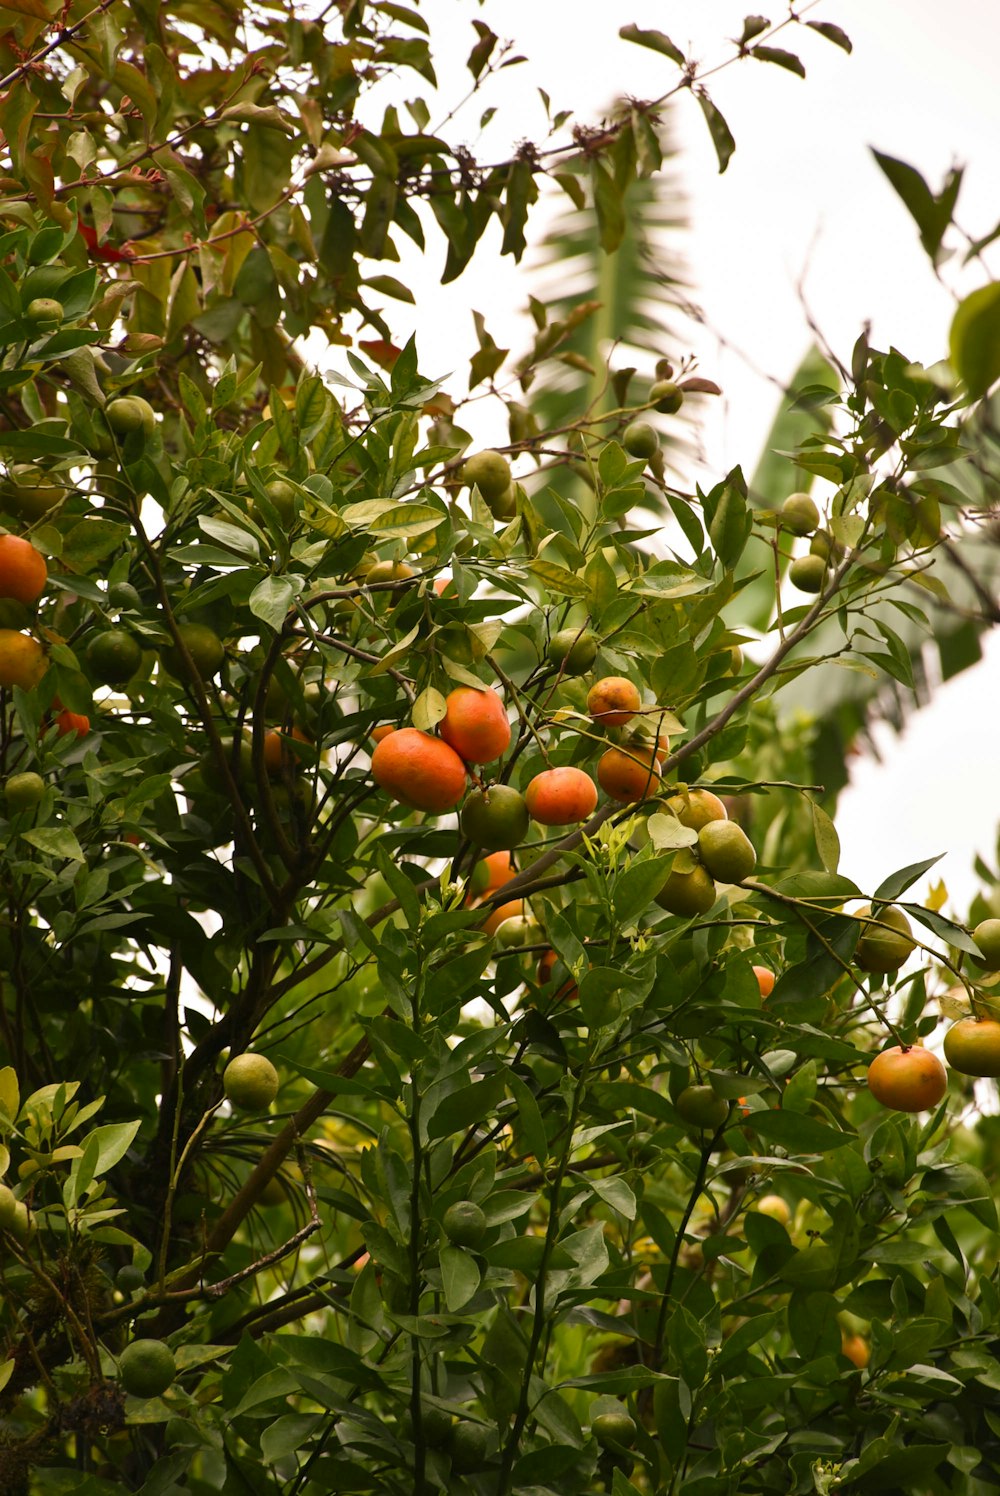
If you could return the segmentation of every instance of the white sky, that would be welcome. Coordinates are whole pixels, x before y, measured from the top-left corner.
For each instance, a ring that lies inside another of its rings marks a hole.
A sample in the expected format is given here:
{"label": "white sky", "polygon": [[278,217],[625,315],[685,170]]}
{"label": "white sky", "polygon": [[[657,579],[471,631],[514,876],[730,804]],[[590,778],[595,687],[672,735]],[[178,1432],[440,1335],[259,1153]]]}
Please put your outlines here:
{"label": "white sky", "polygon": [[[737,152],[721,177],[698,105],[682,95],[675,113],[683,147],[681,165],[693,224],[687,247],[695,298],[729,347],[703,332],[696,348],[703,372],[725,388],[704,428],[705,459],[716,474],[739,462],[751,472],[775,408],[775,389],[766,376],[788,380],[811,339],[795,285],[804,275],[809,311],[844,360],[866,319],[876,346],[895,345],[913,360],[932,362],[945,355],[954,294],[982,283],[983,271],[944,266],[942,287],[931,273],[910,218],[870,156],[870,145],[917,166],[935,191],[953,162],[967,165],[957,219],[974,237],[987,233],[1000,217],[995,164],[1000,157],[1000,101],[995,74],[1000,48],[1000,6],[981,0],[928,1],[823,0],[799,13],[841,25],[855,42],[852,57],[801,27],[788,27],[774,43],[800,53],[808,70],[806,82],[776,67],[744,60],[711,79],[710,91],[737,139]],[[723,0],[638,0],[623,6],[596,0],[486,0],[479,8],[449,0],[424,0],[441,81],[460,75],[473,38],[471,20],[479,16],[531,60],[502,74],[462,116],[466,139],[480,161],[503,159],[512,141],[545,136],[538,86],[582,122],[593,123],[616,94],[654,98],[669,88],[677,72],[667,59],[618,39],[618,26],[630,22],[664,31],[707,65],[723,59],[750,6]],[[1000,811],[995,735],[1000,728],[1000,640],[992,640],[983,664],[942,688],[901,737],[880,734],[881,764],[857,759],[838,814],[845,872],[869,889],[897,867],[947,849],[940,868],[960,915],[976,887],[971,860],[977,850],[992,862]],[[469,308],[481,310],[499,344],[522,348],[530,335],[523,313],[530,284],[526,271],[498,257],[499,238],[488,236],[474,265],[455,287],[443,288],[408,262],[401,278],[419,277],[418,310],[391,304],[390,317],[398,342],[416,325],[423,369],[436,375],[456,371],[460,391],[474,345]],[[501,410],[484,405],[470,427],[484,444],[506,440]],[[427,96],[434,124],[441,116],[432,93],[414,76],[404,96]],[[483,138],[477,138],[480,112],[494,103],[499,112]],[[1000,240],[986,256],[1000,275]],[[786,7],[758,8],[778,21]],[[449,138],[464,138],[452,123]]]}

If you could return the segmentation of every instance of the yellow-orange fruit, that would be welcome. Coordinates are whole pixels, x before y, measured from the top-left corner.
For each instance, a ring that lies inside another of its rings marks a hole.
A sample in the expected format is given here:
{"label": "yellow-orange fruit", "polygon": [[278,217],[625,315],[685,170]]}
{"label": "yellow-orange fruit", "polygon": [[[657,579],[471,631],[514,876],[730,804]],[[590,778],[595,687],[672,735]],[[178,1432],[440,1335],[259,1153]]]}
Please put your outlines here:
{"label": "yellow-orange fruit", "polygon": [[446,743],[414,728],[401,728],[381,740],[375,748],[372,757],[372,774],[377,784],[399,802],[413,808],[440,814],[454,809],[462,797],[466,783],[466,766],[456,752]]}

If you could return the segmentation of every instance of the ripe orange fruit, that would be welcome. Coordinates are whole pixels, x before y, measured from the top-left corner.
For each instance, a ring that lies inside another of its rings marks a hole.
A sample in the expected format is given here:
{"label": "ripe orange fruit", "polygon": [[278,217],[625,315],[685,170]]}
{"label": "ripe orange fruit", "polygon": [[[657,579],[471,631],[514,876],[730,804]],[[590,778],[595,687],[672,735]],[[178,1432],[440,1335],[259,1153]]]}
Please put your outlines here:
{"label": "ripe orange fruit", "polygon": [[311,739],[300,729],[294,726],[289,733],[273,729],[265,733],[263,743],[263,758],[265,767],[269,775],[280,776],[286,769],[293,772],[301,768],[302,762],[299,756],[286,745],[289,737],[303,743],[309,743]]}
{"label": "ripe orange fruit", "polygon": [[622,747],[611,747],[602,754],[597,767],[597,778],[602,789],[613,799],[621,803],[631,803],[643,800],[658,793],[660,778],[658,770],[659,758],[652,744],[639,740],[633,740]]}
{"label": "ripe orange fruit", "polygon": [[44,559],[39,552],[29,541],[13,535],[2,535],[0,539],[0,598],[10,598],[27,605],[35,602],[43,592],[47,579],[47,567]]}
{"label": "ripe orange fruit", "polygon": [[540,824],[550,826],[574,824],[586,820],[597,806],[597,787],[588,774],[572,765],[542,771],[531,780],[525,792],[525,797],[531,817]]}
{"label": "ripe orange fruit", "polygon": [[372,774],[377,784],[400,803],[419,810],[441,813],[454,809],[464,793],[466,782],[465,765],[454,749],[441,740],[414,728],[401,728],[381,740],[374,749],[371,762]]}
{"label": "ripe orange fruit", "polygon": [[522,917],[524,910],[524,902],[520,898],[496,906],[484,921],[482,927],[483,932],[489,935],[493,935],[502,923],[509,919]]}
{"label": "ripe orange fruit", "polygon": [[666,805],[675,813],[682,824],[697,831],[711,820],[728,820],[728,814],[722,801],[713,793],[704,789],[691,789],[670,796]]}
{"label": "ripe orange fruit", "polygon": [[641,697],[638,689],[632,681],[624,677],[610,676],[601,679],[592,686],[587,696],[587,709],[594,721],[606,727],[622,727],[632,720],[641,707]]}
{"label": "ripe orange fruit", "polygon": [[461,686],[452,690],[446,699],[446,714],[439,727],[441,737],[467,762],[481,764],[496,760],[508,747],[511,737],[511,729],[502,700],[496,692],[488,688],[481,691],[470,687]]}
{"label": "ripe orange fruit", "polygon": [[470,894],[477,897],[483,897],[501,887],[514,876],[509,850],[504,849],[492,853],[475,863],[470,880]]}
{"label": "ripe orange fruit", "polygon": [[47,668],[47,660],[42,645],[32,636],[9,629],[0,629],[0,687],[9,688],[18,687],[27,691],[38,685]]}
{"label": "ripe orange fruit", "polygon": [[61,738],[72,732],[79,738],[87,735],[90,729],[89,717],[82,714],[76,714],[64,708],[54,717],[58,735]]}
{"label": "ripe orange fruit", "polygon": [[463,833],[476,845],[494,850],[510,850],[520,845],[528,831],[530,817],[525,799],[518,791],[507,785],[497,784],[469,796],[461,812],[460,823]]}
{"label": "ripe orange fruit", "polygon": [[370,735],[373,740],[376,744],[380,742],[392,733],[397,730],[394,724],[385,723],[377,726],[373,729]]}
{"label": "ripe orange fruit", "polygon": [[775,973],[769,968],[755,964],[752,969],[757,981],[762,999],[768,997],[774,989],[776,978]]}
{"label": "ripe orange fruit", "polygon": [[948,1031],[944,1040],[944,1053],[949,1065],[962,1074],[980,1077],[1000,1077],[1000,1022],[992,1019],[979,1019],[970,1017],[958,1020]]}
{"label": "ripe orange fruit", "polygon": [[867,1340],[862,1335],[850,1335],[842,1333],[841,1353],[859,1369],[863,1369],[869,1364],[870,1356],[870,1347]]}
{"label": "ripe orange fruit", "polygon": [[867,1079],[869,1088],[875,1099],[888,1108],[908,1112],[918,1112],[935,1106],[943,1097],[947,1089],[947,1074],[941,1062],[934,1054],[920,1046],[894,1046],[878,1054],[869,1067]]}

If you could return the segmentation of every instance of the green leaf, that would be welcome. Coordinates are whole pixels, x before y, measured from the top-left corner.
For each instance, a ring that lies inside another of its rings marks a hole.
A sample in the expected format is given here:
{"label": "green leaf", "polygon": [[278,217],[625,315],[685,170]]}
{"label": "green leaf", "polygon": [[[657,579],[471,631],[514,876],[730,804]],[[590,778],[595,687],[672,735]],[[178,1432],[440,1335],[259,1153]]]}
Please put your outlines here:
{"label": "green leaf", "polygon": [[446,1137],[480,1123],[498,1107],[505,1094],[505,1077],[499,1074],[495,1074],[461,1089],[442,1099],[427,1122],[428,1137],[432,1139]]}
{"label": "green leaf", "polygon": [[446,1304],[450,1313],[458,1313],[478,1290],[481,1279],[481,1271],[475,1258],[468,1252],[454,1246],[443,1246],[438,1253]]}
{"label": "green leaf", "polygon": [[722,114],[706,93],[702,91],[696,95],[708,126],[719,164],[719,173],[724,173],[736,148],[736,143]]}
{"label": "green leaf", "polygon": [[909,888],[938,862],[944,854],[939,854],[920,863],[909,865],[888,876],[876,889],[873,896],[875,900],[891,901],[897,898]]}
{"label": "green leaf", "polygon": [[915,168],[900,160],[873,149],[875,160],[903,202],[917,225],[922,245],[933,262],[937,264],[944,234],[951,222],[962,178],[962,170],[954,168],[950,171],[940,194],[934,195],[923,177]]}
{"label": "green leaf", "polygon": [[596,156],[591,163],[592,184],[601,246],[606,254],[613,253],[619,246],[624,235],[626,219],[621,192],[611,173]]}
{"label": "green leaf", "polygon": [[980,399],[1000,377],[1000,282],[993,282],[971,293],[959,304],[952,321],[949,338],[950,358],[952,365],[973,399]]}
{"label": "green leaf", "polygon": [[264,578],[254,589],[250,596],[248,604],[251,612],[278,633],[282,629],[287,615],[301,586],[301,578],[279,575]]}
{"label": "green leaf", "polygon": [[798,56],[783,49],[762,45],[749,50],[749,56],[779,66],[805,79],[806,73],[805,67]]}
{"label": "green leaf", "polygon": [[619,35],[622,39],[650,49],[666,56],[680,67],[685,63],[684,55],[663,31],[644,29],[632,23],[620,28]]}
{"label": "green leaf", "polygon": [[633,1191],[624,1179],[611,1177],[591,1180],[591,1189],[609,1206],[630,1221],[635,1220],[637,1211],[636,1199]]}
{"label": "green leaf", "polygon": [[838,870],[840,851],[839,837],[833,821],[817,802],[810,800],[812,815],[814,837],[819,855],[824,868],[829,874],[836,874]]}
{"label": "green leaf", "polygon": [[518,1109],[520,1123],[527,1146],[540,1165],[544,1165],[549,1155],[548,1139],[543,1119],[534,1095],[524,1081],[511,1070],[508,1075],[508,1087]]}
{"label": "green leaf", "polygon": [[[613,904],[616,917],[623,926],[633,923],[636,917],[649,907],[661,889],[669,873],[670,857],[655,857],[644,861],[635,863],[618,876],[614,889]],[[677,818],[662,816],[657,820],[668,821]]]}
{"label": "green leaf", "polygon": [[805,24],[848,53],[852,52],[853,46],[849,37],[843,29],[834,23],[818,21],[806,21]]}
{"label": "green leaf", "polygon": [[750,1112],[743,1120],[743,1125],[756,1133],[766,1141],[788,1147],[796,1152],[825,1153],[850,1144],[854,1138],[851,1132],[841,1132],[802,1113],[779,1110],[761,1110]]}
{"label": "green leaf", "polygon": [[83,1141],[88,1151],[97,1140],[97,1157],[94,1166],[94,1176],[98,1177],[105,1173],[123,1158],[136,1136],[141,1125],[141,1121],[105,1125],[95,1129]]}
{"label": "green leaf", "polygon": [[708,520],[707,529],[712,546],[723,565],[728,568],[734,567],[744,549],[752,527],[752,516],[748,510],[746,488],[741,471],[738,467],[730,473],[724,483],[715,487],[705,498],[704,505]]}
{"label": "green leaf", "polygon": [[85,863],[86,859],[75,834],[69,827],[42,827],[21,833],[21,838],[41,852],[56,859]]}

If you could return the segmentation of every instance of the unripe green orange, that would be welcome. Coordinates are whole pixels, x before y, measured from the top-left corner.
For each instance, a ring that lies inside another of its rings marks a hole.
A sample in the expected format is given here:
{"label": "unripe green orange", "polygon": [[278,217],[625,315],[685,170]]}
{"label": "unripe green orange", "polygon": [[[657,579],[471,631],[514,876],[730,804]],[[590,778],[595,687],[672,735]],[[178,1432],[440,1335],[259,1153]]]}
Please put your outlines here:
{"label": "unripe green orange", "polygon": [[655,428],[646,421],[636,420],[629,424],[622,434],[621,442],[626,452],[633,457],[647,460],[652,457],[659,447],[659,439]]}
{"label": "unripe green orange", "polygon": [[64,319],[64,307],[60,301],[47,297],[37,297],[30,301],[25,310],[25,319],[32,322],[58,324]]}
{"label": "unripe green orange", "polygon": [[827,564],[825,558],[811,553],[794,559],[788,568],[788,577],[793,586],[806,593],[817,594],[823,590],[827,576]]}
{"label": "unripe green orange", "polygon": [[756,854],[752,844],[740,826],[729,819],[708,821],[698,833],[698,847],[702,862],[712,878],[727,883],[738,883],[750,875],[756,866]]}
{"label": "unripe green orange", "polygon": [[33,771],[23,771],[8,778],[4,786],[4,796],[8,810],[12,812],[17,812],[36,806],[41,800],[45,791],[45,783],[41,776]]}
{"label": "unripe green orange", "polygon": [[279,1075],[273,1064],[263,1054],[243,1053],[230,1060],[223,1073],[223,1084],[226,1097],[232,1105],[246,1111],[259,1112],[267,1110],[276,1097],[279,1087]]}
{"label": "unripe green orange", "polygon": [[688,918],[707,913],[716,902],[717,894],[714,882],[704,867],[697,866],[689,872],[671,871],[655,901],[661,908],[679,917]]}
{"label": "unripe green orange", "polygon": [[[879,924],[864,924],[854,955],[855,963],[867,972],[882,973],[896,971],[909,957],[916,947],[911,937],[911,926],[907,917],[901,910],[889,906],[880,908],[874,918],[891,929],[881,928]],[[872,906],[866,905],[856,911],[857,916],[863,919],[872,915]]]}
{"label": "unripe green orange", "polygon": [[817,529],[820,519],[819,510],[813,499],[806,493],[793,493],[784,500],[779,511],[782,526],[797,536],[807,536]]}
{"label": "unripe green orange", "polygon": [[480,1245],[487,1231],[488,1224],[486,1214],[479,1205],[472,1201],[464,1200],[453,1204],[445,1211],[442,1221],[443,1228],[448,1239],[455,1245],[474,1249]]}
{"label": "unripe green orange", "polygon": [[981,952],[982,964],[990,971],[1000,971],[1000,918],[987,918],[976,925],[972,932],[972,937]]}
{"label": "unripe green orange", "polygon": [[171,1348],[159,1339],[133,1340],[125,1349],[119,1359],[119,1375],[125,1391],[135,1396],[146,1399],[161,1395],[172,1383],[176,1375],[176,1362]]}
{"label": "unripe green orange", "polygon": [[667,379],[655,381],[650,390],[649,399],[659,413],[674,414],[681,408],[684,398],[684,393],[674,381]]}
{"label": "unripe green orange", "polygon": [[106,405],[104,413],[109,426],[118,435],[125,436],[138,432],[147,437],[152,436],[156,429],[156,417],[152,406],[142,397],[135,395],[128,395],[113,399]]}
{"label": "unripe green orange", "polygon": [[551,637],[546,651],[549,662],[558,667],[567,675],[581,675],[590,670],[598,653],[598,642],[594,634],[588,629],[569,627],[559,631]]}
{"label": "unripe green orange", "polygon": [[488,505],[500,500],[511,487],[511,471],[509,462],[502,454],[492,449],[485,449],[469,457],[464,463],[461,470],[462,481],[470,487],[476,486]]}

